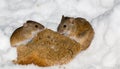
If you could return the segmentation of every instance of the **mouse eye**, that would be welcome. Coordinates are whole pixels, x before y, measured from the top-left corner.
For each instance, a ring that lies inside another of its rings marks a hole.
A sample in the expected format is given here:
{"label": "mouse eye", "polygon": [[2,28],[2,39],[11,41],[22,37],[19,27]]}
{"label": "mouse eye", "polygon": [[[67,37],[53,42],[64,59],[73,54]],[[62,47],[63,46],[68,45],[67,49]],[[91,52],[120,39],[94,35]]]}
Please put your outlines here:
{"label": "mouse eye", "polygon": [[66,25],[63,25],[64,28],[66,28]]}
{"label": "mouse eye", "polygon": [[38,25],[35,25],[36,28],[38,28]]}

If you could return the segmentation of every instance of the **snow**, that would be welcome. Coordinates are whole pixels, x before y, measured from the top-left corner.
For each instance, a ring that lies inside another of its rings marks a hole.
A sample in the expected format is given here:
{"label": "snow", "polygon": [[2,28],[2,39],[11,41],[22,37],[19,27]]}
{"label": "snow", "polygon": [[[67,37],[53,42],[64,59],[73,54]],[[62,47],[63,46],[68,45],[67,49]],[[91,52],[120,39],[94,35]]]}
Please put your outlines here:
{"label": "snow", "polygon": [[[63,68],[68,69],[120,69],[120,54],[119,56],[120,50],[120,0],[23,0],[0,0],[0,46],[0,69],[65,69]],[[39,67],[33,64],[27,65],[21,65],[13,64],[11,60],[16,59],[17,55],[16,48],[12,48],[10,45],[10,37],[15,29],[21,26],[27,20],[34,20],[39,22],[45,26],[45,27],[56,31],[56,29],[58,25],[60,22],[62,15],[76,17],[81,17],[85,18],[90,22],[93,27],[95,31],[95,36],[92,42],[90,47],[87,50],[80,53],[69,63],[64,65],[59,66],[43,67]]]}

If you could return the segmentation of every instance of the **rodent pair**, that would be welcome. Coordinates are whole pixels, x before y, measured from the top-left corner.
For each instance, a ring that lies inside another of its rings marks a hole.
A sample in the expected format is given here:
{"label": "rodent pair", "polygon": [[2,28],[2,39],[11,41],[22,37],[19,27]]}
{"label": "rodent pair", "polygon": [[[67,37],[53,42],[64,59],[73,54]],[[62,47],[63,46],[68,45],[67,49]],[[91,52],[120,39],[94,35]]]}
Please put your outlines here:
{"label": "rodent pair", "polygon": [[[83,50],[87,49],[89,46],[94,36],[94,31],[92,27],[88,21],[83,18],[78,17],[80,18],[66,17],[62,16],[62,17],[61,21],[57,29],[57,32],[68,37],[69,37],[74,40],[81,44],[83,46]],[[45,27],[41,24],[37,22],[29,20],[30,21],[28,21],[21,27],[15,30],[10,39],[11,43],[12,46],[16,46],[21,44],[25,44],[31,40],[37,32],[42,31]]]}

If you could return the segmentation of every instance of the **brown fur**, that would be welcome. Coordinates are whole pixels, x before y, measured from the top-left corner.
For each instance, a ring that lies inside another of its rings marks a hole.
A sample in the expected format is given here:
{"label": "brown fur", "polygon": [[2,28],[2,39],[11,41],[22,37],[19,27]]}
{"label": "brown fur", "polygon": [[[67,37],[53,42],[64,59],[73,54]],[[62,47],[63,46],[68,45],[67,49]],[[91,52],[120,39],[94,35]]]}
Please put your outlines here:
{"label": "brown fur", "polygon": [[[94,31],[92,27],[88,21],[83,18],[78,17],[80,18],[66,17],[62,16],[62,18],[61,22],[58,27],[57,30],[58,32],[68,37],[70,37],[70,38],[75,40],[81,44],[83,49],[84,50],[88,48],[94,36]],[[65,26],[67,27],[64,27]]]}
{"label": "brown fur", "polygon": [[15,30],[11,36],[10,39],[11,46],[14,46],[12,47],[17,46],[17,42],[18,43],[25,40],[29,39],[33,37],[32,34],[32,32],[39,30],[43,30],[44,28],[44,26],[39,23],[34,21],[29,20],[25,23],[23,23],[25,24],[21,27]]}
{"label": "brown fur", "polygon": [[46,29],[38,33],[36,37],[32,38],[34,39],[26,45],[22,46],[18,46],[17,49],[18,57],[17,55],[17,60],[13,62],[15,63],[20,64],[31,64],[31,63],[41,66],[45,66],[60,65],[65,64],[71,61],[81,50],[81,45],[75,41],[70,39],[70,38],[64,36],[59,34],[59,33],[53,31],[48,29]]}

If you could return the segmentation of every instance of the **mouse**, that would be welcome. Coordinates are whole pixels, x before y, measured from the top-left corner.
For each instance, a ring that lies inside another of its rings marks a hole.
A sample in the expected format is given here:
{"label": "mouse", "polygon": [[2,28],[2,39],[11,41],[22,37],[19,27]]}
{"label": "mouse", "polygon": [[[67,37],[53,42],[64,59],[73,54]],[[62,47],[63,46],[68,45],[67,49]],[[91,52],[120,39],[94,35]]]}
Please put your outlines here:
{"label": "mouse", "polygon": [[74,40],[79,43],[81,44],[83,50],[85,50],[90,46],[91,42],[93,39],[95,33],[94,32],[94,28],[93,30],[92,26],[85,18],[79,17],[73,18],[75,17],[69,17],[62,15],[62,18],[60,23],[57,28],[57,32],[72,39],[73,40]]}
{"label": "mouse", "polygon": [[37,33],[43,30],[44,30],[45,27],[41,24],[35,21],[29,20],[27,20],[26,23],[22,24],[24,25],[16,29],[13,33],[10,38],[10,43],[12,47],[14,47],[18,46],[22,44],[24,45],[28,43]]}

